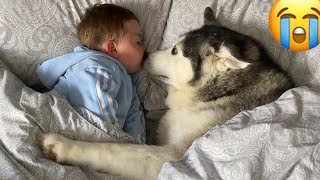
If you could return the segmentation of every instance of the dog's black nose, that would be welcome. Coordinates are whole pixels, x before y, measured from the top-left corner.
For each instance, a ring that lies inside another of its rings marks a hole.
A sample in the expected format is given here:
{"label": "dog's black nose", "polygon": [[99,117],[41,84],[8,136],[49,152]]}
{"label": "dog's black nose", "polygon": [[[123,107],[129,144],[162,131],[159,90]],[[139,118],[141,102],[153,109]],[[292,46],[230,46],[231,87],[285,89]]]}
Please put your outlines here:
{"label": "dog's black nose", "polygon": [[143,59],[144,60],[146,60],[148,58],[149,54],[148,52],[144,52]]}

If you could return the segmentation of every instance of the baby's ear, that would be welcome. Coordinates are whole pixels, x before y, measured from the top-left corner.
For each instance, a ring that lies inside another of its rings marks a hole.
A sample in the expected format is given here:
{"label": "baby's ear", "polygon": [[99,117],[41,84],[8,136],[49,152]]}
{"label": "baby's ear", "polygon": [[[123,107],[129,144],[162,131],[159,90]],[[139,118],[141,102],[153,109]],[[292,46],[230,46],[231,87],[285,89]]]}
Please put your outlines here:
{"label": "baby's ear", "polygon": [[118,54],[116,48],[116,42],[112,40],[106,40],[104,43],[104,52],[108,55],[116,59],[117,59],[119,55]]}

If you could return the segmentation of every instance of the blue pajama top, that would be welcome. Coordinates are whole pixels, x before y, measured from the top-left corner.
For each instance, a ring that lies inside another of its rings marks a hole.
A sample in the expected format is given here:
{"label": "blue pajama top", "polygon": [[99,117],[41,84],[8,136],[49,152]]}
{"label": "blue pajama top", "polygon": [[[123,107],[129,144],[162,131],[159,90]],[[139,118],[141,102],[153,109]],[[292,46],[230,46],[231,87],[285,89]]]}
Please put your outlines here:
{"label": "blue pajama top", "polygon": [[145,121],[142,109],[136,93],[136,90],[130,76],[121,63],[106,54],[97,51],[91,50],[83,46],[79,46],[74,49],[74,52],[48,60],[39,65],[36,72],[40,80],[48,89],[52,89],[56,91],[73,105],[87,108],[104,121],[108,121],[118,126],[133,137],[139,143],[145,143]]}

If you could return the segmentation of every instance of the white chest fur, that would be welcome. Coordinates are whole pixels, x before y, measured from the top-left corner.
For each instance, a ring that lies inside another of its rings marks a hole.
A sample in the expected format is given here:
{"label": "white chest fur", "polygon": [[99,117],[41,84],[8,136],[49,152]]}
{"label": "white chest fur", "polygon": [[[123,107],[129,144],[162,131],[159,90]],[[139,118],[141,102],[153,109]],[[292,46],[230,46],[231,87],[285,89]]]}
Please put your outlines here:
{"label": "white chest fur", "polygon": [[167,97],[167,104],[169,108],[168,112],[165,114],[161,120],[158,131],[158,137],[160,145],[178,145],[185,149],[189,147],[194,140],[202,135],[219,122],[220,118],[220,113],[212,109],[204,109],[200,106],[195,97],[190,95],[195,93],[188,93],[187,91],[181,92],[177,91],[172,93]]}

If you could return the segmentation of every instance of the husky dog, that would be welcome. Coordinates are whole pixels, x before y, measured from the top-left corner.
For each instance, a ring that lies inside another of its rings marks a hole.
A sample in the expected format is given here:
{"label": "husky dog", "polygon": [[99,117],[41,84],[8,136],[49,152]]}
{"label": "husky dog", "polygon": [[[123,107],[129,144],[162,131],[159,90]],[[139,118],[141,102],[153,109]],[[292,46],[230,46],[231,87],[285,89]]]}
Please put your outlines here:
{"label": "husky dog", "polygon": [[250,109],[274,101],[285,91],[292,87],[290,79],[276,66],[263,48],[255,40],[220,26],[215,20],[211,8],[206,8],[204,15],[205,25],[182,36],[171,48],[151,54],[145,63],[145,67],[151,73],[168,85],[168,95],[166,102],[169,109],[160,121],[158,133],[159,146],[131,144],[103,143],[75,141],[55,134],[46,134],[41,136],[40,140],[41,146],[46,157],[51,158],[61,163],[69,163],[77,165],[88,165],[94,168],[114,174],[136,179],[156,179],[165,161],[179,161],[193,141],[204,134],[214,126],[223,123],[241,111]]}

